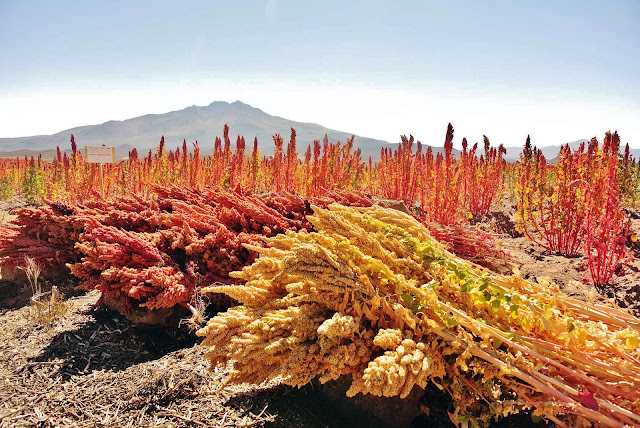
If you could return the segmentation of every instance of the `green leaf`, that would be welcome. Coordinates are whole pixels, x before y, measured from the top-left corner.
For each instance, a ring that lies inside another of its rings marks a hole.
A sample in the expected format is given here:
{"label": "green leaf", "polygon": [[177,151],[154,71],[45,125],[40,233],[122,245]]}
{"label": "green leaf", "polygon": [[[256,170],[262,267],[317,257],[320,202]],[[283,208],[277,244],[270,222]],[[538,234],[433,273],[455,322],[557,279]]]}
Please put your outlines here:
{"label": "green leaf", "polygon": [[459,414],[456,418],[456,422],[461,423],[469,420],[470,419],[469,415],[463,414]]}
{"label": "green leaf", "polygon": [[451,328],[455,327],[459,324],[458,323],[454,318],[450,317],[442,317],[443,323],[446,327]]}
{"label": "green leaf", "polygon": [[400,296],[406,307],[410,309],[415,313],[422,311],[424,309],[420,302],[419,298],[409,293],[404,293]]}
{"label": "green leaf", "polygon": [[409,293],[402,293],[400,297],[401,297],[401,300],[406,304],[404,305],[410,306],[413,301],[414,296]]}
{"label": "green leaf", "polygon": [[518,313],[518,309],[519,305],[517,304],[511,304],[510,309],[510,311],[512,315],[514,318],[517,317]]}

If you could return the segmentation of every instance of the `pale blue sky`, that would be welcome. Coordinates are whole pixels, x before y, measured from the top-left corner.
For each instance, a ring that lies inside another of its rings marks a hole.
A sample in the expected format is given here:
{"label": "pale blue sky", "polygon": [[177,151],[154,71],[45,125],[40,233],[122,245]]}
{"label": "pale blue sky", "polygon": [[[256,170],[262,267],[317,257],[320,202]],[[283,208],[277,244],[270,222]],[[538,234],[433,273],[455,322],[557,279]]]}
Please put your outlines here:
{"label": "pale blue sky", "polygon": [[529,133],[538,145],[556,144],[581,138],[601,137],[604,131],[618,129],[624,141],[640,148],[640,1],[458,1],[454,2],[330,1],[155,1],[151,2],[115,1],[0,1],[0,137],[53,133],[70,127],[174,110],[194,104],[203,105],[218,100],[246,102],[271,114],[302,121],[312,121],[341,130],[396,142],[399,135],[411,133],[427,144],[441,145],[447,121],[455,124],[457,140],[464,136],[475,142],[486,133],[494,143],[521,144]]}

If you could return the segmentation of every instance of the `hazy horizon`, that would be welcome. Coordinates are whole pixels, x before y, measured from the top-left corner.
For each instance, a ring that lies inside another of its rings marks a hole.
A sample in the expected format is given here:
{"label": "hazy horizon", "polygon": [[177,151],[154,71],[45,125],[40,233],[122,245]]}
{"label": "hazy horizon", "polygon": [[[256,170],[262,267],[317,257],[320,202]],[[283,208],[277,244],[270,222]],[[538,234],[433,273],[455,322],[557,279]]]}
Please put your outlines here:
{"label": "hazy horizon", "polygon": [[457,146],[462,137],[476,143],[485,133],[495,145],[521,146],[529,133],[537,146],[554,145],[596,136],[600,141],[606,130],[618,130],[624,143],[640,149],[640,29],[640,3],[632,1],[596,2],[539,2],[535,4],[491,3],[491,9],[469,0],[450,5],[441,1],[400,6],[386,1],[301,3],[270,0],[236,4],[200,2],[177,4],[168,1],[104,4],[78,2],[30,3],[7,1],[0,3],[0,50],[3,60],[0,69],[0,138],[56,133],[69,128],[177,110],[193,105],[207,105],[214,101],[242,101],[269,114],[395,143],[401,134],[411,134],[428,145],[440,145],[448,122],[455,126]]}

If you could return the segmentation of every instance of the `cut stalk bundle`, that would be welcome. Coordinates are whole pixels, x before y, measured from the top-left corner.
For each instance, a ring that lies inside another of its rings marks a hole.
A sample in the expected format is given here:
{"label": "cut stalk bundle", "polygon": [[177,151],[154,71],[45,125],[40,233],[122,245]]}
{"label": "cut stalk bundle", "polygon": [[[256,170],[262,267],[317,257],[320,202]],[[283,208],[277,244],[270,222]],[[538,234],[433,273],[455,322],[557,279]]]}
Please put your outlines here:
{"label": "cut stalk bundle", "polygon": [[328,210],[315,208],[315,216],[309,218],[316,232],[291,232],[268,239],[268,248],[249,247],[261,255],[255,263],[232,275],[247,284],[212,287],[203,291],[226,294],[242,304],[217,315],[198,334],[206,337],[202,345],[209,347],[207,357],[213,365],[233,361],[232,382],[262,382],[282,375],[284,382],[298,387],[318,377],[322,383],[349,374],[353,380],[347,394],[368,393],[380,396],[407,396],[415,386],[424,387],[429,380],[448,392],[456,404],[450,418],[456,423],[486,426],[495,418],[528,409],[563,426],[576,426],[591,422],[614,427],[640,425],[640,379],[639,320],[616,307],[589,305],[562,294],[554,283],[533,283],[516,276],[500,276],[447,252],[418,221],[401,212],[377,207],[355,209],[332,204]]}

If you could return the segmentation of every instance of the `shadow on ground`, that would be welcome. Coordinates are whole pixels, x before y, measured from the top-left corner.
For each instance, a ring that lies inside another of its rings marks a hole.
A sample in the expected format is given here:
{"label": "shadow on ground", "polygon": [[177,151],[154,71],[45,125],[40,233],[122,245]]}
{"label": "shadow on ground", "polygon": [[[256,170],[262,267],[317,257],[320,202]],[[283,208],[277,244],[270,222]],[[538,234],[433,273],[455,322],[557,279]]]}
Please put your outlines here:
{"label": "shadow on ground", "polygon": [[235,395],[224,404],[241,412],[248,412],[258,415],[264,412],[275,417],[272,422],[266,422],[262,427],[269,428],[276,428],[297,426],[308,428],[341,428],[345,427],[358,428],[365,425],[349,425],[346,421],[341,419],[339,412],[330,406],[328,402],[309,385],[303,387],[299,389],[283,385],[275,387],[256,391],[252,393]]}
{"label": "shadow on ground", "polygon": [[338,380],[322,385],[315,381],[299,389],[283,385],[273,388],[258,391],[254,394],[242,394],[233,397],[225,404],[240,410],[258,414],[266,408],[266,412],[276,417],[273,421],[265,423],[265,428],[278,428],[296,426],[311,428],[438,428],[449,428],[453,426],[447,415],[446,410],[450,403],[448,396],[439,392],[429,398],[431,409],[430,416],[420,415],[420,397],[424,393],[417,389],[408,400],[359,395],[348,399],[344,394],[349,382],[345,377]]}
{"label": "shadow on ground", "polygon": [[29,363],[56,361],[60,362],[58,372],[65,378],[75,375],[84,375],[96,370],[120,371],[134,365],[157,359],[176,350],[193,346],[198,339],[186,327],[138,326],[133,325],[121,315],[107,310],[96,310],[89,320],[77,329],[63,332],[53,338],[48,346],[36,357],[31,359]]}
{"label": "shadow on ground", "polygon": [[[257,415],[265,412],[275,416],[274,421],[264,423],[264,428],[281,428],[295,426],[310,428],[450,428],[455,425],[449,420],[448,411],[452,411],[451,398],[430,383],[424,391],[417,388],[406,399],[379,397],[359,394],[351,399],[344,395],[349,383],[345,377],[321,386],[317,381],[298,389],[283,385],[263,390],[259,390],[254,393],[235,395],[224,404],[244,412],[250,412]],[[540,428],[552,426],[544,422],[533,423],[529,413],[524,412],[503,419],[494,423],[491,427],[504,428]],[[423,412],[428,411],[428,415]]]}
{"label": "shadow on ground", "polygon": [[[0,310],[6,309],[16,310],[29,305],[33,292],[25,276],[16,276],[11,279],[0,278]],[[50,291],[53,285],[57,286],[59,291],[67,298],[75,297],[86,294],[86,291],[78,289],[79,280],[67,273],[66,275],[56,276],[49,278],[45,277],[41,278],[41,283],[42,291]]]}

